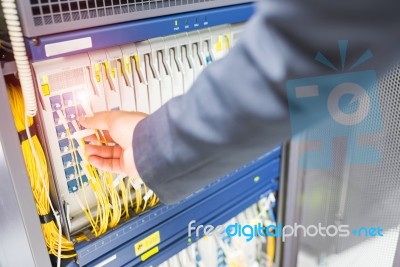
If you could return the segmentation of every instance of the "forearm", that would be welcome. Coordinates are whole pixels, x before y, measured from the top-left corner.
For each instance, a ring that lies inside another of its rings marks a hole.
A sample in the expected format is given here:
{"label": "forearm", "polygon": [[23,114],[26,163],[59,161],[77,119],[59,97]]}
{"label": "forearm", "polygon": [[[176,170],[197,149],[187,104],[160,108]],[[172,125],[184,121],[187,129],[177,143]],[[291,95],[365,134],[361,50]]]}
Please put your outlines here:
{"label": "forearm", "polygon": [[[399,19],[391,13],[393,6],[379,7],[385,15],[375,14],[374,6],[365,7],[361,10],[350,9],[345,6],[348,2],[321,4],[313,1],[281,2],[263,3],[257,15],[250,23],[238,44],[224,59],[209,66],[201,75],[187,94],[172,100],[140,123],[134,133],[133,144],[136,166],[143,179],[160,197],[163,202],[173,202],[199,189],[213,180],[259,156],[290,137],[290,126],[285,89],[287,80],[320,75],[331,72],[313,59],[317,51],[322,51],[333,59],[339,58],[337,41],[343,39],[349,40],[349,44],[356,53],[355,58],[368,48],[374,52],[374,59],[370,64],[376,69],[381,70],[388,66],[389,58],[394,59],[398,39],[394,25],[399,25]],[[374,14],[378,22],[368,20]],[[354,59],[349,56],[348,61],[354,63]]]}

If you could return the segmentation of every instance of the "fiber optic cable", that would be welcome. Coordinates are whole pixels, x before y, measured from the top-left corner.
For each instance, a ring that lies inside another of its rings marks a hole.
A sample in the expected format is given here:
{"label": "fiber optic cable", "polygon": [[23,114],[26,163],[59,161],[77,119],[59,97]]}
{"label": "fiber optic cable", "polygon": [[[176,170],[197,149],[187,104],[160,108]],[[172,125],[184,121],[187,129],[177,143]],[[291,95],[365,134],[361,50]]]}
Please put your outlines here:
{"label": "fiber optic cable", "polygon": [[[49,253],[58,257],[58,265],[61,258],[71,258],[76,256],[73,243],[62,236],[61,229],[59,222],[59,218],[54,209],[50,200],[49,193],[49,178],[46,158],[42,147],[36,134],[32,133],[29,128],[33,126],[33,118],[25,116],[24,102],[22,92],[19,87],[12,85],[8,85],[8,93],[11,107],[14,118],[16,128],[19,133],[26,131],[27,136],[23,141],[21,138],[21,145],[26,167],[28,173],[35,202],[38,214],[42,220],[42,229],[48,249]],[[52,219],[51,213],[53,212],[55,219]]]}

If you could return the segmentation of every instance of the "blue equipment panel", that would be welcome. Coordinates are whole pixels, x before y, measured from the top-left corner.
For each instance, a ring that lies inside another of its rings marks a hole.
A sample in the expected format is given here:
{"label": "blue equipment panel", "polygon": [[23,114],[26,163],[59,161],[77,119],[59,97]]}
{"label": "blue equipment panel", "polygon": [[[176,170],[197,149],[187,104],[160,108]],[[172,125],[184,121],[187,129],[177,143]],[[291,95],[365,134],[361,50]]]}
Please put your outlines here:
{"label": "blue equipment panel", "polygon": [[[172,15],[161,17],[141,20],[77,31],[51,35],[42,37],[38,39],[26,39],[27,48],[33,62],[44,60],[56,57],[71,55],[120,45],[130,43],[141,41],[152,38],[196,30],[224,24],[244,22],[250,18],[254,11],[254,4],[250,3],[213,9]],[[45,49],[46,45],[84,38],[91,38],[92,47],[72,52],[65,53],[61,55],[47,57]]]}
{"label": "blue equipment panel", "polygon": [[[171,257],[189,244],[187,236],[187,225],[192,220],[196,220],[196,224],[209,224],[216,225],[224,223],[258,200],[267,193],[277,191],[280,166],[280,148],[277,148],[254,162],[228,175],[198,192],[192,196],[177,204],[168,206],[161,205],[123,224],[99,238],[88,242],[83,242],[76,244],[79,266],[94,266],[109,259],[113,259],[106,266],[148,266],[158,264]],[[135,255],[134,244],[150,235],[159,230],[161,242],[158,244],[159,252],[142,263],[141,255]],[[192,238],[191,242],[195,242],[196,238]]]}

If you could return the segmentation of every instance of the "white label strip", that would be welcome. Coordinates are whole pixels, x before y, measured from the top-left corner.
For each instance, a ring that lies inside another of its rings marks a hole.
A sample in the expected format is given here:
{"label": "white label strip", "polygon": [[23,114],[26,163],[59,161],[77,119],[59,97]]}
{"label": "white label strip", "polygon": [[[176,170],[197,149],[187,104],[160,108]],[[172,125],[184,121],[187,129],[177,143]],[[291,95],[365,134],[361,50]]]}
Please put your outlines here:
{"label": "white label strip", "polygon": [[49,57],[59,55],[70,52],[77,51],[89,48],[92,48],[92,41],[91,37],[86,37],[84,38],[76,39],[67,41],[54,43],[45,45],[45,49],[46,57]]}
{"label": "white label strip", "polygon": [[95,267],[102,267],[111,262],[115,260],[116,258],[117,260],[117,256],[115,255],[114,255],[110,257],[94,266]]}

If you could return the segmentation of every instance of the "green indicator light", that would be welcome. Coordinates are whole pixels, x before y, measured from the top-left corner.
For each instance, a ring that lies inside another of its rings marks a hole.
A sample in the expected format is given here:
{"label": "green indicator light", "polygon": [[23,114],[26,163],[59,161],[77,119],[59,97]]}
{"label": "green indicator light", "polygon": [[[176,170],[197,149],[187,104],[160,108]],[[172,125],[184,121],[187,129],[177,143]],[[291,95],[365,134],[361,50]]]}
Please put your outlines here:
{"label": "green indicator light", "polygon": [[177,28],[178,24],[178,20],[175,20],[174,24]]}
{"label": "green indicator light", "polygon": [[261,177],[257,176],[253,179],[255,183],[259,182],[260,178]]}
{"label": "green indicator light", "polygon": [[191,243],[192,241],[192,239],[190,238],[188,238],[188,242]]}

